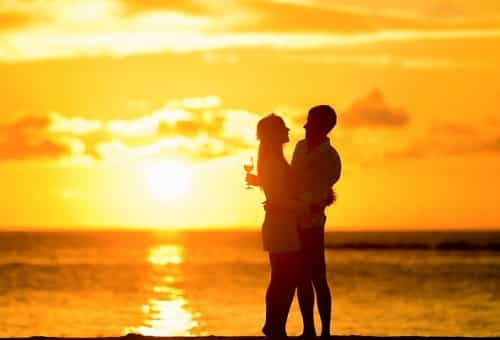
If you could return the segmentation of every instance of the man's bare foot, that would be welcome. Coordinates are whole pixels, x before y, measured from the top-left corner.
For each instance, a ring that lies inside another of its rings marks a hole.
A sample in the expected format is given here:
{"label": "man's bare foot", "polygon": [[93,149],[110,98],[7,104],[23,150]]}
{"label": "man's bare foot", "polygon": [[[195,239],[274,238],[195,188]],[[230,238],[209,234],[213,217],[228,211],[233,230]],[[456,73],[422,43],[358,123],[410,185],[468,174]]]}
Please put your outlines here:
{"label": "man's bare foot", "polygon": [[322,332],[322,334],[320,336],[321,339],[328,339],[332,336],[331,335],[328,331],[328,333],[326,332]]}
{"label": "man's bare foot", "polygon": [[315,339],[316,337],[316,332],[314,331],[305,331],[300,335],[297,337],[300,339]]}

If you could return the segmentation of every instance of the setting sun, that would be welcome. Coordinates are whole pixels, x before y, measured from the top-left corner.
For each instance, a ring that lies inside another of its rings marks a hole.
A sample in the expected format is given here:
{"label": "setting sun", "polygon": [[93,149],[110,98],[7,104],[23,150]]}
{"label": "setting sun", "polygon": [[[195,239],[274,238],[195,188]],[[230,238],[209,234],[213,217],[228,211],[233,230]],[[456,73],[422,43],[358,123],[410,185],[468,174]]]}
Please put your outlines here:
{"label": "setting sun", "polygon": [[147,189],[154,199],[161,202],[166,202],[174,200],[184,195],[189,191],[190,185],[190,176],[189,169],[182,163],[175,161],[155,161],[144,164],[144,178]]}

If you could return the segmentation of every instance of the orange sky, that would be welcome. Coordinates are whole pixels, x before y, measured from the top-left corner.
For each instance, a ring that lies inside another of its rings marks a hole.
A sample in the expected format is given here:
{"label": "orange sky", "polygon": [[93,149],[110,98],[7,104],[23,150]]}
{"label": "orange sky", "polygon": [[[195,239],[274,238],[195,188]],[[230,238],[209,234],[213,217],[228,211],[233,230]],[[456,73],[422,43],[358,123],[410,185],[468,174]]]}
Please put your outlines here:
{"label": "orange sky", "polygon": [[292,131],[292,142],[285,148],[288,157],[303,134],[302,125],[309,107],[326,102],[336,108],[340,122],[330,137],[343,160],[343,174],[336,188],[340,200],[328,212],[330,229],[482,229],[499,227],[500,153],[500,2],[494,0],[429,0],[409,1],[387,0],[234,0],[70,0],[4,0],[0,2],[0,223],[2,229],[30,228],[181,227],[244,227],[258,229],[263,217],[261,191],[244,189],[242,163],[256,153],[255,124],[260,117],[272,111],[282,115]]}

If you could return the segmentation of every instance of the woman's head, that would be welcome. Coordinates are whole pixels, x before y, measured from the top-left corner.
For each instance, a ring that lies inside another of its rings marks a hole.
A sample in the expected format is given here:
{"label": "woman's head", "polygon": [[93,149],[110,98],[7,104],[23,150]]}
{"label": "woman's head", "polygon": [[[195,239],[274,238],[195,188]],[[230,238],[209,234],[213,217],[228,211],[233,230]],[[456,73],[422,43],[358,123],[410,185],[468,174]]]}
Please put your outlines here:
{"label": "woman's head", "polygon": [[279,163],[287,164],[283,154],[283,145],[289,141],[289,137],[288,135],[289,131],[283,119],[273,113],[272,113],[258,121],[257,127],[257,137],[260,142],[258,154],[258,160],[257,169],[259,174],[263,174],[265,172],[264,168],[271,170],[266,164],[272,167],[273,166]]}
{"label": "woman's head", "polygon": [[289,142],[289,129],[286,125],[284,121],[281,117],[271,113],[265,117],[260,120],[257,125],[257,137],[261,143],[270,144],[278,144],[280,145]]}

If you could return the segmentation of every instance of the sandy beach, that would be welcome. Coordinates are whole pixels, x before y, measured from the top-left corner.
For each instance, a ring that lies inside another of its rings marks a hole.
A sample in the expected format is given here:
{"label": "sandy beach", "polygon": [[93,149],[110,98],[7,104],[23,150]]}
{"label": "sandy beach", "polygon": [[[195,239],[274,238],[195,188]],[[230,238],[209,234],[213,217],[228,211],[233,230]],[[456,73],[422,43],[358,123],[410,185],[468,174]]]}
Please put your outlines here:
{"label": "sandy beach", "polygon": [[[56,337],[51,337],[37,336],[21,338],[0,338],[0,340],[22,339],[41,340],[97,340],[158,340],[261,340],[265,337],[255,336],[214,336],[192,337],[160,337],[144,336],[133,334],[127,334],[129,335],[118,337],[106,337],[84,338]],[[445,340],[471,340],[500,339],[500,337],[456,337],[434,336],[429,337],[411,336],[396,336],[392,337],[374,336],[366,336],[350,335],[348,336],[331,336],[332,340],[438,340],[442,339]],[[293,339],[297,337],[289,337]]]}

